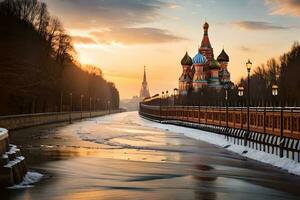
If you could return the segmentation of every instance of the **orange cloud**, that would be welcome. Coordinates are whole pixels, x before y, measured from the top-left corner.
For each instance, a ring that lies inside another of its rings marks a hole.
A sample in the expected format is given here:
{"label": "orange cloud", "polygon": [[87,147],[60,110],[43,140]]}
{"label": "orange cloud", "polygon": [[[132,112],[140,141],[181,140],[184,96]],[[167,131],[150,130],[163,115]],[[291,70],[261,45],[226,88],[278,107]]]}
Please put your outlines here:
{"label": "orange cloud", "polygon": [[288,29],[289,27],[280,26],[274,25],[272,23],[260,21],[240,21],[232,23],[235,26],[242,29],[251,30],[279,30]]}
{"label": "orange cloud", "polygon": [[72,39],[74,43],[79,44],[95,44],[97,43],[93,38],[85,36],[72,36]]}
{"label": "orange cloud", "polygon": [[178,41],[185,40],[185,38],[174,35],[168,32],[167,30],[155,28],[142,27],[140,28],[120,28],[112,29],[108,31],[96,32],[90,33],[97,38],[100,43],[110,44],[111,43],[119,43],[131,45],[136,44],[162,43]]}
{"label": "orange cloud", "polygon": [[300,0],[266,0],[267,5],[271,6],[271,14],[274,15],[281,15],[298,16],[299,18],[300,14]]}

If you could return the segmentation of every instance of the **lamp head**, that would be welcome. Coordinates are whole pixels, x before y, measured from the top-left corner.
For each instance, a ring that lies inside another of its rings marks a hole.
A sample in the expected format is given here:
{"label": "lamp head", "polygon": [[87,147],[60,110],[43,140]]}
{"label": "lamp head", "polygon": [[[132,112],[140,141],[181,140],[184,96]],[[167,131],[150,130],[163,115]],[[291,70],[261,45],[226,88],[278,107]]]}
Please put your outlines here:
{"label": "lamp head", "polygon": [[252,63],[249,58],[246,64],[246,65],[248,72],[250,72],[252,65]]}
{"label": "lamp head", "polygon": [[239,88],[238,86],[238,96],[242,97],[244,94],[244,87],[240,86]]}
{"label": "lamp head", "polygon": [[276,85],[272,85],[272,94],[273,96],[277,96],[278,94],[278,86]]}

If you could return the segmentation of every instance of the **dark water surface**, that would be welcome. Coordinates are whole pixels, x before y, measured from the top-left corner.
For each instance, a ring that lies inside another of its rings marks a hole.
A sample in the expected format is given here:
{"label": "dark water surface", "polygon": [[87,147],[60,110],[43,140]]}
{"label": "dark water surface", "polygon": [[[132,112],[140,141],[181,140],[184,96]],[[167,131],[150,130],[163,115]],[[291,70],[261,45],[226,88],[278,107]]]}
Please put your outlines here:
{"label": "dark water surface", "polygon": [[235,199],[252,200],[300,199],[300,178],[289,174],[276,168],[247,159],[210,144],[188,138],[183,135],[145,126],[146,124],[153,123],[139,118],[137,112],[132,112],[112,115],[70,124],[49,125],[15,131],[11,135],[11,142],[20,146],[23,153],[26,157],[29,168],[46,175],[44,179],[31,188],[14,190],[8,189],[0,191],[1,199],[31,200],[32,199],[41,200],[54,199],[52,200],[74,199],[78,200],[153,199],[215,199],[230,200]]}

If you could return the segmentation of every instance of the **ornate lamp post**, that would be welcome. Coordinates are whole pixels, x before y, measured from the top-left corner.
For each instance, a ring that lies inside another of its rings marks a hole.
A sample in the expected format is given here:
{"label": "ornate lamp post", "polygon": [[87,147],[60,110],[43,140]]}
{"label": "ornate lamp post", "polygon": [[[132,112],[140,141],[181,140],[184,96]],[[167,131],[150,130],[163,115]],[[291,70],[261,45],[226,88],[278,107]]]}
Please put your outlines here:
{"label": "ornate lamp post", "polygon": [[174,104],[173,105],[177,104],[175,102],[177,98],[178,90],[177,88],[172,89],[174,90],[173,98],[174,100]]}
{"label": "ornate lamp post", "polygon": [[110,115],[110,106],[111,102],[109,101],[107,102],[108,108],[108,112]]}
{"label": "ornate lamp post", "polygon": [[278,86],[276,85],[272,85],[272,94],[275,98],[278,94]]}
{"label": "ornate lamp post", "polygon": [[166,92],[166,97],[167,107],[169,104],[169,98],[168,89]]}
{"label": "ornate lamp post", "polygon": [[230,82],[226,84],[225,87],[225,94],[226,108],[226,133],[228,130],[228,91],[229,89],[233,89],[233,86]]}
{"label": "ornate lamp post", "polygon": [[72,123],[72,118],[71,114],[73,109],[73,105],[72,98],[73,94],[72,93],[68,94],[70,95],[70,106],[69,119],[69,123]]}
{"label": "ornate lamp post", "polygon": [[[281,103],[280,104],[280,157],[283,157],[283,109]],[[276,102],[276,98],[278,95],[278,87],[275,83],[273,86],[272,84],[272,96],[274,97],[274,101]],[[274,122],[274,105],[273,107],[273,124]],[[274,128],[274,123],[273,126]]]}
{"label": "ornate lamp post", "polygon": [[82,113],[83,111],[83,101],[84,95],[81,95],[80,98],[80,105],[81,117],[81,121],[83,117],[82,115],[84,114]]}
{"label": "ornate lamp post", "polygon": [[248,58],[248,62],[247,60],[246,66],[248,74],[248,84],[247,88],[248,86],[247,101],[247,132],[245,136],[245,141],[244,146],[247,146],[247,142],[250,131],[250,73],[252,65],[252,63]]}
{"label": "ornate lamp post", "polygon": [[99,101],[100,101],[98,97],[97,99],[97,103],[96,107],[98,107],[95,109],[99,111],[100,110],[99,107]]}
{"label": "ornate lamp post", "polygon": [[89,101],[89,105],[90,117],[91,119],[92,106],[92,97],[90,97]]}
{"label": "ornate lamp post", "polygon": [[239,97],[243,97],[244,93],[244,87],[240,86],[239,88],[238,86],[238,95]]}
{"label": "ornate lamp post", "polygon": [[244,99],[242,99],[244,95],[244,87],[240,86],[238,88],[238,96],[241,97],[241,117],[240,121],[241,125],[241,129],[243,129],[243,118],[242,114],[243,108],[243,104],[242,100]]}
{"label": "ornate lamp post", "polygon": [[162,103],[164,96],[164,92],[162,92],[160,99],[160,118],[162,121],[162,105],[163,101]]}
{"label": "ornate lamp post", "polygon": [[60,112],[64,111],[63,110],[63,93],[61,90],[60,99]]}
{"label": "ornate lamp post", "polygon": [[168,89],[166,92],[166,120],[168,117],[168,110],[169,102],[169,98]]}

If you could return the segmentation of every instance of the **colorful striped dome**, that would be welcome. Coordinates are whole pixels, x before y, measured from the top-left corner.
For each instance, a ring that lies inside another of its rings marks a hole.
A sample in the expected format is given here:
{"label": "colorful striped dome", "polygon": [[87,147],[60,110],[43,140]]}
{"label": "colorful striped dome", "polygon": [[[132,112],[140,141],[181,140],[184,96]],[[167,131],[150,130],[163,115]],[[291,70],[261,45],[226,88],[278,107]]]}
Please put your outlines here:
{"label": "colorful striped dome", "polygon": [[201,53],[197,53],[194,57],[193,60],[193,64],[204,64],[208,61],[207,60]]}

